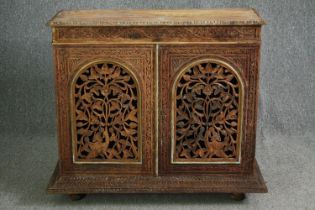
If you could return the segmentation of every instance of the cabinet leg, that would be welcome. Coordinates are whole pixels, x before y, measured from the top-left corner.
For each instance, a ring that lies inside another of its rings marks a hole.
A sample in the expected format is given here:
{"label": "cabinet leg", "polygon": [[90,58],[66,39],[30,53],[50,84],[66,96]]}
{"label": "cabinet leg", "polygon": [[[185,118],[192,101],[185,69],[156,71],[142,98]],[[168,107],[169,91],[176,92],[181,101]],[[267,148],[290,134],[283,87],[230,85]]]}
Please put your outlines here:
{"label": "cabinet leg", "polygon": [[73,201],[77,201],[82,199],[87,195],[85,194],[68,194],[69,199]]}
{"label": "cabinet leg", "polygon": [[233,200],[237,201],[241,201],[245,199],[246,197],[244,193],[231,193],[230,196]]}

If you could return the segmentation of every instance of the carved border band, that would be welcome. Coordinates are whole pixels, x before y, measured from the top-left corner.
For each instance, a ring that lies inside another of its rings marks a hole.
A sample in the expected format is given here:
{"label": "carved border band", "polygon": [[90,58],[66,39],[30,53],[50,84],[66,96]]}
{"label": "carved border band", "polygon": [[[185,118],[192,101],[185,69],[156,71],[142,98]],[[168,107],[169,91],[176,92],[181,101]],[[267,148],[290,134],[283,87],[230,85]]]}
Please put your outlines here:
{"label": "carved border band", "polygon": [[204,26],[184,27],[172,27],[162,26],[160,27],[70,27],[59,27],[55,28],[53,40],[57,43],[63,43],[79,42],[81,43],[95,41],[117,42],[122,41],[147,41],[151,42],[176,41],[182,42],[219,41],[260,41],[260,27],[246,26],[233,26],[229,27],[223,26],[208,27]]}

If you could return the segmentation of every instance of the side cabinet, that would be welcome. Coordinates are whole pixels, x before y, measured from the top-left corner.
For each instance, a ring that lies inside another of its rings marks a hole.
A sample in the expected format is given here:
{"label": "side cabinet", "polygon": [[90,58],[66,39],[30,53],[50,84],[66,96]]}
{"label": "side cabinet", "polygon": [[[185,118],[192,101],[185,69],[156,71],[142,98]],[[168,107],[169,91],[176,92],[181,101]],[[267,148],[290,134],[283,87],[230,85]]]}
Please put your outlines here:
{"label": "side cabinet", "polygon": [[52,28],[53,49],[54,53],[58,131],[59,161],[48,186],[48,192],[55,193],[69,194],[72,199],[78,199],[87,193],[175,192],[181,193],[216,192],[233,193],[234,199],[244,199],[244,193],[255,192],[268,192],[255,159],[255,153],[260,41],[260,31],[263,21],[254,9],[216,9],[214,10],[83,10],[59,12],[49,23]]}

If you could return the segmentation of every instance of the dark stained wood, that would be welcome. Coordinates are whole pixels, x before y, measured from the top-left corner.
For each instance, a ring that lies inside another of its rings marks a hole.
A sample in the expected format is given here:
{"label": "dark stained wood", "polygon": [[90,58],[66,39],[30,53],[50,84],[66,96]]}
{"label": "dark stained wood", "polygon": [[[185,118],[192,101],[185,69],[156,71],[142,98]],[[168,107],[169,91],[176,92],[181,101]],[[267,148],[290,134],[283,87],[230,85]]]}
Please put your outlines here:
{"label": "dark stained wood", "polygon": [[244,193],[259,192],[268,192],[255,159],[255,140],[257,114],[260,38],[262,20],[253,9],[237,9],[235,10],[162,10],[158,11],[146,10],[126,11],[117,16],[116,11],[101,10],[95,11],[66,11],[60,13],[50,21],[53,33],[58,131],[59,161],[47,189],[51,193],[70,194],[70,198],[81,198],[80,194],[95,193],[170,192],[174,193],[215,192],[234,193],[234,199],[240,199]]}

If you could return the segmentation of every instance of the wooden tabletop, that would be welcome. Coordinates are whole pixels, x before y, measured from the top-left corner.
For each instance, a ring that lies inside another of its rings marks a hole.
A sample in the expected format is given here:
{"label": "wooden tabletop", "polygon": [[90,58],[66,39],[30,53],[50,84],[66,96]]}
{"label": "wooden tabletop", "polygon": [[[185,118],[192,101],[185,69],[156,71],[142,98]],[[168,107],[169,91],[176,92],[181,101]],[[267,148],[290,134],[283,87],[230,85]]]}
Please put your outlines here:
{"label": "wooden tabletop", "polygon": [[248,8],[243,8],[241,9],[196,9],[174,10],[106,10],[63,10],[56,14],[48,23],[51,27],[64,26],[147,26],[184,25],[188,26],[199,25],[210,25],[208,26],[217,25],[261,25],[265,23],[264,21],[254,9]]}

